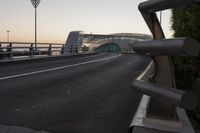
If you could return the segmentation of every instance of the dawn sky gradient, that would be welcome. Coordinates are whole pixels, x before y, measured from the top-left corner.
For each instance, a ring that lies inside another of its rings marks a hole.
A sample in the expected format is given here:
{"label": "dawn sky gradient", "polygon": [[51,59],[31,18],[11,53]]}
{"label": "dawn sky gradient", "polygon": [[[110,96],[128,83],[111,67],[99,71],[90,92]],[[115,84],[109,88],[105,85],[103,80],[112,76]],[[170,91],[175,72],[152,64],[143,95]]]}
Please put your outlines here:
{"label": "dawn sky gradient", "polygon": [[[146,25],[137,7],[139,3],[144,0],[79,0],[42,0],[37,10],[38,15],[37,19],[38,29],[38,42],[46,42],[65,43],[67,36],[70,31],[79,30],[83,31],[86,33],[101,34],[120,33],[124,32],[129,33],[141,33],[150,34],[149,30]],[[30,42],[34,42],[34,9],[32,5],[30,0],[0,0],[1,4],[0,5],[0,41],[6,41],[6,31],[10,29],[10,41]],[[169,22],[170,18],[170,11],[163,12],[163,17],[162,26],[164,27],[164,31],[167,37],[172,36],[172,31],[170,30],[170,26]]]}

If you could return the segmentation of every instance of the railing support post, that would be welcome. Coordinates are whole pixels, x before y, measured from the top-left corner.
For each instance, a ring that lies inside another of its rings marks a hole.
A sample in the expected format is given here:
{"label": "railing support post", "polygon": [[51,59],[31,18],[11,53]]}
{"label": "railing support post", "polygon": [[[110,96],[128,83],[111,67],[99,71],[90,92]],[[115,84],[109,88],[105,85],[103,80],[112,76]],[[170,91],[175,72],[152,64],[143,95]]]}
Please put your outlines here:
{"label": "railing support post", "polygon": [[12,48],[12,43],[10,43],[7,47],[7,52],[9,52],[8,55],[9,58],[13,57]]}
{"label": "railing support post", "polygon": [[52,45],[50,43],[48,50],[48,55],[51,56],[52,54],[52,50],[51,52],[52,48]]}
{"label": "railing support post", "polygon": [[[2,45],[0,42],[0,52],[3,52],[3,48],[1,47]],[[4,57],[3,56],[3,54],[0,54],[0,58]]]}
{"label": "railing support post", "polygon": [[64,55],[64,45],[62,45],[61,52],[60,51],[61,55]]}
{"label": "railing support post", "polygon": [[36,43],[35,45],[35,49],[34,50],[36,54],[39,52],[37,45]]}
{"label": "railing support post", "polygon": [[29,50],[31,56],[35,55],[34,54],[33,51],[34,53],[34,49],[33,45],[35,44],[31,44]]}

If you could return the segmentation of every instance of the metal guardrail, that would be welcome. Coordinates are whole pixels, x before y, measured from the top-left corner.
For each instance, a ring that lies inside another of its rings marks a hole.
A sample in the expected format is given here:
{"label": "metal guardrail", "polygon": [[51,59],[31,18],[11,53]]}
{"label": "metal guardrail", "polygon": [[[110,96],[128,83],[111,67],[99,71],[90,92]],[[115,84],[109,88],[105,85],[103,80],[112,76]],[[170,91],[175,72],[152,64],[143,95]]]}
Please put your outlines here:
{"label": "metal guardrail", "polygon": [[176,89],[174,76],[173,69],[170,56],[199,56],[200,50],[200,44],[196,41],[190,38],[186,38],[164,39],[165,37],[162,29],[157,17],[156,12],[180,6],[182,5],[191,4],[195,2],[200,2],[200,0],[150,0],[139,4],[139,9],[153,36],[154,40],[139,42],[135,44],[134,49],[136,53],[148,55],[152,57],[152,61],[144,72],[137,79],[133,81],[132,85],[134,90],[138,91],[144,94],[138,107],[138,109],[131,124],[130,131],[132,133],[161,133],[165,132],[170,133],[174,132],[179,133],[194,133],[194,130],[190,122],[184,109],[193,109],[195,105],[195,101],[193,95],[189,92],[181,91]]}
{"label": "metal guardrail", "polygon": [[130,54],[128,53],[132,54],[130,53],[135,53],[133,49],[134,48],[122,48],[120,49],[121,53],[127,54],[126,53],[127,53]]}
{"label": "metal guardrail", "polygon": [[199,43],[191,38],[175,38],[173,39],[161,39],[157,40],[145,41],[136,42],[134,49],[136,51],[139,53],[140,53],[152,56],[197,56],[200,54],[200,50]]}
{"label": "metal guardrail", "polygon": [[65,45],[64,50],[65,53],[67,54],[71,54],[78,53],[82,52],[82,45],[73,45],[67,44],[69,45]]}
{"label": "metal guardrail", "polygon": [[45,54],[47,55],[51,55],[57,52],[57,53],[62,54],[64,53],[64,44],[48,43],[38,43],[36,46],[34,43],[16,42],[0,42],[0,58],[6,57],[21,56],[25,56],[30,55],[28,56],[39,55]]}
{"label": "metal guardrail", "polygon": [[183,91],[172,88],[171,88],[161,85],[147,81],[141,80],[134,80],[132,83],[134,90],[141,92],[144,94],[151,96],[151,98],[153,98],[159,101],[162,101],[163,103],[167,101],[169,103],[183,108],[191,110],[192,109],[195,107],[195,95],[194,97],[193,93]]}

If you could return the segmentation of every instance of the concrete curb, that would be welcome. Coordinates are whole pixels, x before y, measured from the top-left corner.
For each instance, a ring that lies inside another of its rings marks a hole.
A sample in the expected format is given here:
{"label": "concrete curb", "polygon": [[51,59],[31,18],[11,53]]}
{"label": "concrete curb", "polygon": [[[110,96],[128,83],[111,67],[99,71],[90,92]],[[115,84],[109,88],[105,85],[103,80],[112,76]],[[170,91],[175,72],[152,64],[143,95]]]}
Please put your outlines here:
{"label": "concrete curb", "polygon": [[0,60],[0,65],[16,64],[21,63],[28,63],[38,61],[36,62],[41,61],[49,61],[57,59],[57,60],[70,58],[74,58],[82,56],[83,58],[83,56],[87,56],[97,54],[97,52],[93,52],[91,53],[85,53],[77,54],[69,55],[53,56],[37,57],[33,57],[18,59],[12,59],[4,60]]}

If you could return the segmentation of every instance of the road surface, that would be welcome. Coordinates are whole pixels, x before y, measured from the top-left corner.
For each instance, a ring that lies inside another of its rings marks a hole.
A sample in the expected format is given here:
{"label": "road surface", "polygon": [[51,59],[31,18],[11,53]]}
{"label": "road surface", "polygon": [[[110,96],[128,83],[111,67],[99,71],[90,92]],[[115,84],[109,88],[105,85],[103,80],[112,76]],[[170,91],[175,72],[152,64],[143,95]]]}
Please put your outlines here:
{"label": "road surface", "polygon": [[128,133],[129,124],[130,124],[138,105],[141,95],[131,90],[131,82],[144,68],[150,60],[146,57],[133,54],[124,54],[102,53],[83,57],[79,57],[46,61],[30,62],[3,64],[0,65],[0,124],[5,125],[11,125],[27,127],[39,130],[44,130],[57,133]]}

